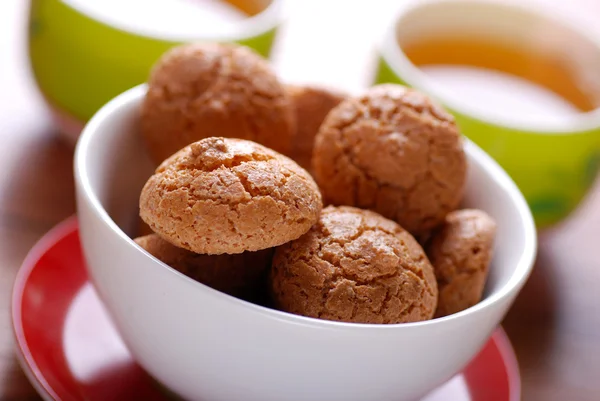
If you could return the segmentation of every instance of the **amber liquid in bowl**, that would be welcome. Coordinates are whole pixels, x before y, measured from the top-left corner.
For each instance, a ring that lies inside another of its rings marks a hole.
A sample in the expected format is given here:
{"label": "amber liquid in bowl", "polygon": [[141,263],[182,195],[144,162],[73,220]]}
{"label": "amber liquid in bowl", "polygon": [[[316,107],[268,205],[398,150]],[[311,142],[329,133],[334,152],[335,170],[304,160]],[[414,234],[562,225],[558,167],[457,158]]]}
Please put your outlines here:
{"label": "amber liquid in bowl", "polygon": [[499,118],[538,119],[549,121],[564,120],[585,112],[591,111],[598,107],[598,101],[580,86],[569,62],[548,54],[529,52],[499,43],[474,39],[456,38],[433,38],[424,39],[401,45],[410,61],[427,74],[440,93],[450,99],[454,99],[482,112]]}

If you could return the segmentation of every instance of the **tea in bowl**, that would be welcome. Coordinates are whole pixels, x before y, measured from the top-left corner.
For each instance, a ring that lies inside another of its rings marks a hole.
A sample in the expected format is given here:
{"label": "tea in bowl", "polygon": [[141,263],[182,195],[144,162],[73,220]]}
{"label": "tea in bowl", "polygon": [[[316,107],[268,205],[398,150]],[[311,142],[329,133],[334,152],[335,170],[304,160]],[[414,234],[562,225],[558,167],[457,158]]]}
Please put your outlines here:
{"label": "tea in bowl", "polygon": [[486,151],[509,173],[525,196],[540,229],[565,219],[580,203],[594,182],[600,165],[600,82],[597,72],[600,68],[600,39],[565,20],[549,9],[507,2],[471,0],[432,0],[406,2],[382,42],[375,83],[396,82],[416,88],[436,98],[454,115],[463,133]]}

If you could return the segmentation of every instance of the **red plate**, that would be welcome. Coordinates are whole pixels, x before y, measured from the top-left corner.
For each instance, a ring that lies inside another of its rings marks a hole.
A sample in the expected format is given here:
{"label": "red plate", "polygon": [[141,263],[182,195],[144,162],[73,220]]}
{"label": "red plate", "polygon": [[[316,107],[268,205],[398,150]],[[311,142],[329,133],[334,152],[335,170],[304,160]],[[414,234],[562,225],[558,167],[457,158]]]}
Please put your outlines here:
{"label": "red plate", "polygon": [[[24,370],[33,385],[45,400],[79,401],[143,399],[149,401],[169,399],[155,383],[134,361],[111,322],[88,279],[79,242],[77,220],[73,217],[58,226],[41,239],[31,251],[17,275],[12,298],[12,320],[19,359]],[[502,330],[498,329],[487,344],[464,371],[426,397],[425,401],[516,401],[520,399],[520,382],[517,362],[509,341]]]}

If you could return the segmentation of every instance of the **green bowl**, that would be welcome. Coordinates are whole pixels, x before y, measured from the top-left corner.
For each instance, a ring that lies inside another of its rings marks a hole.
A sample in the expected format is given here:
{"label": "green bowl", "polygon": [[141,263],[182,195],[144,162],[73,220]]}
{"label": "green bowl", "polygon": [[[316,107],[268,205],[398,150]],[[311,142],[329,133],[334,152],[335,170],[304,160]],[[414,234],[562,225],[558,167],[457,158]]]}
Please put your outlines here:
{"label": "green bowl", "polygon": [[[580,203],[594,182],[600,166],[600,115],[598,111],[583,113],[564,123],[531,124],[502,121],[444,97],[421,70],[411,63],[400,47],[398,39],[402,35],[412,36],[444,34],[444,30],[463,35],[494,35],[505,43],[520,41],[535,45],[535,38],[542,38],[536,28],[542,26],[547,30],[554,28],[561,33],[561,38],[567,37],[576,41],[579,51],[570,53],[571,62],[579,68],[585,67],[588,74],[594,74],[598,82],[600,70],[600,44],[574,27],[569,27],[551,16],[540,11],[505,4],[463,0],[440,1],[434,0],[405,8],[389,31],[381,47],[380,57],[374,83],[398,83],[417,88],[437,98],[454,115],[463,134],[471,139],[498,161],[511,176],[524,194],[534,215],[538,228],[543,228],[559,222],[571,213]],[[557,54],[565,57],[564,48],[557,49]],[[595,81],[587,79],[591,85]]]}
{"label": "green bowl", "polygon": [[51,107],[62,131],[75,140],[83,124],[105,103],[120,93],[147,80],[149,70],[156,60],[169,48],[180,43],[199,40],[234,42],[249,46],[265,57],[269,56],[276,33],[283,17],[281,0],[245,0],[262,6],[262,11],[242,21],[232,29],[222,29],[217,32],[199,29],[197,35],[187,32],[154,32],[151,26],[146,29],[121,21],[108,21],[111,15],[97,15],[76,5],[83,1],[63,0],[31,0],[29,20],[29,54],[32,71],[40,91]]}

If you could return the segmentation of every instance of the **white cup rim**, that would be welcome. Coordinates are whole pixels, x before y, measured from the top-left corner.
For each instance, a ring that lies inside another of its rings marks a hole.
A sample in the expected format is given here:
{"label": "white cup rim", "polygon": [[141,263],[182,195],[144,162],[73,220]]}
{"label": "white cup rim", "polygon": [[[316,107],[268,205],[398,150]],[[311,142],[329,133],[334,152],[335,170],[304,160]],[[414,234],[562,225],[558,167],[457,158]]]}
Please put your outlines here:
{"label": "white cup rim", "polygon": [[[124,32],[129,32],[146,38],[174,42],[207,41],[237,41],[255,38],[280,25],[284,18],[284,0],[272,0],[263,10],[236,23],[229,26],[223,31],[208,32],[200,30],[196,33],[168,32],[158,32],[150,27],[131,26],[118,19],[104,16],[104,18],[99,19],[100,22]],[[66,5],[87,16],[90,15],[90,11],[82,8],[68,1],[64,1]]]}
{"label": "white cup rim", "polygon": [[[523,251],[509,279],[503,286],[472,307],[452,315],[419,322],[395,324],[371,324],[338,322],[306,317],[284,312],[247,302],[228,296],[201,284],[167,266],[161,262],[152,264],[179,279],[196,286],[197,291],[210,291],[222,301],[234,302],[256,314],[305,326],[339,330],[381,330],[416,329],[426,326],[444,325],[445,322],[456,319],[460,319],[468,315],[483,313],[497,303],[510,298],[518,293],[532,271],[537,248],[537,235],[532,214],[523,196],[512,179],[508,175],[494,160],[476,145],[465,138],[465,148],[469,158],[479,165],[496,184],[504,189],[509,195],[522,223],[524,241]],[[88,153],[93,152],[91,144],[96,136],[102,135],[100,128],[104,120],[113,118],[122,109],[140,100],[146,94],[147,84],[142,84],[123,93],[112,100],[99,110],[86,125],[78,141],[75,152],[74,167],[76,186],[81,197],[91,208],[96,218],[106,226],[117,236],[139,252],[144,252],[111,218],[100,202],[90,181],[86,162]]]}
{"label": "white cup rim", "polygon": [[423,71],[411,62],[402,50],[396,39],[396,34],[399,22],[404,15],[424,7],[450,4],[461,8],[476,5],[480,7],[488,7],[492,10],[500,10],[518,13],[527,13],[532,17],[540,20],[544,20],[555,26],[569,30],[576,34],[582,41],[586,41],[593,45],[600,56],[600,37],[585,31],[578,25],[559,18],[558,14],[548,9],[539,9],[530,4],[516,3],[510,3],[500,0],[415,0],[407,2],[399,11],[387,29],[380,47],[380,56],[395,74],[410,85],[431,95],[447,107],[471,119],[496,126],[513,130],[535,134],[575,134],[600,129],[600,107],[590,111],[579,113],[564,121],[512,121],[506,118],[499,118],[492,115],[488,115],[454,98],[450,98],[442,94]]}

